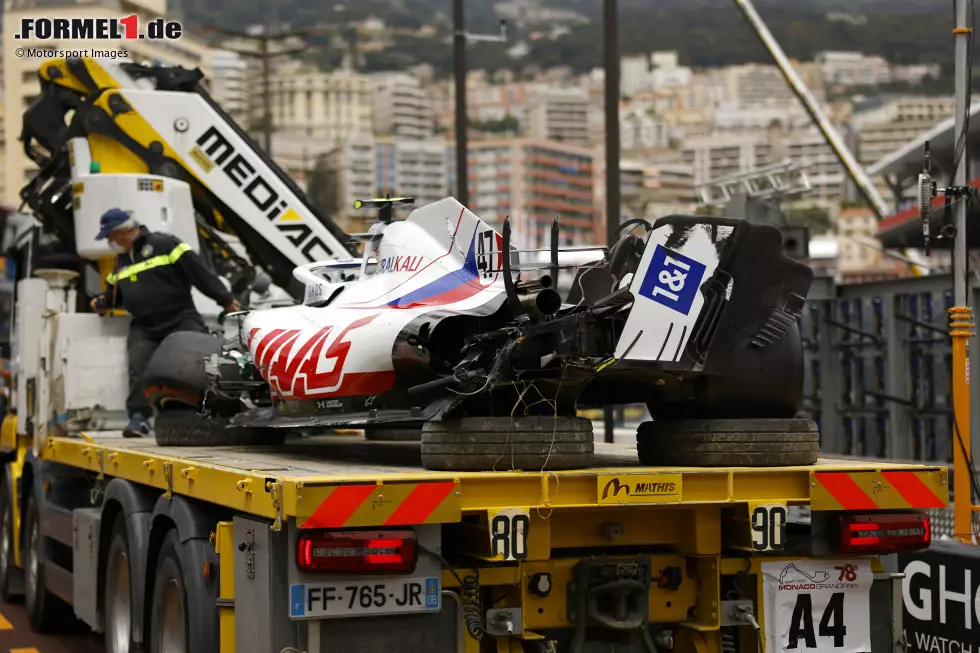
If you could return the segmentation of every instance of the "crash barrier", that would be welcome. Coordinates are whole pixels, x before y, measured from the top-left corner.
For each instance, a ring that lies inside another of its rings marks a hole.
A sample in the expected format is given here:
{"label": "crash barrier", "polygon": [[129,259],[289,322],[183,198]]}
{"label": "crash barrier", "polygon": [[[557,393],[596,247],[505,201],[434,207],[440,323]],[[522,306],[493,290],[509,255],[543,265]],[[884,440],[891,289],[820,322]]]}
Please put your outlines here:
{"label": "crash barrier", "polygon": [[[945,463],[951,461],[953,440],[950,379],[952,363],[947,311],[952,305],[952,276],[936,275],[859,284],[837,285],[831,277],[815,277],[801,321],[805,365],[804,414],[819,422],[822,453]],[[980,452],[980,383],[971,384],[973,449]],[[980,309],[980,290],[972,289],[971,305]],[[971,351],[977,351],[976,335],[971,340]]]}
{"label": "crash barrier", "polygon": [[898,554],[898,571],[905,574],[902,583],[904,633],[909,652],[936,653],[980,653],[980,546],[951,541],[934,541],[927,550]]}

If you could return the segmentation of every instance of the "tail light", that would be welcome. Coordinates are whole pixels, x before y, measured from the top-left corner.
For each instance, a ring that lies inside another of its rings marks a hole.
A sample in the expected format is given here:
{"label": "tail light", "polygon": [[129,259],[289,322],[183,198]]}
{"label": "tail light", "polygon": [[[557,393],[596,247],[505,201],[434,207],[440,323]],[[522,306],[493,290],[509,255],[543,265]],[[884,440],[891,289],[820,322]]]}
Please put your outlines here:
{"label": "tail light", "polygon": [[840,532],[839,549],[842,554],[889,553],[917,550],[927,548],[931,541],[931,524],[928,516],[921,514],[880,514],[870,515],[844,516],[840,518]]}
{"label": "tail light", "polygon": [[299,534],[297,545],[297,564],[301,571],[308,572],[353,573],[362,574],[385,573],[410,573],[415,570],[418,554],[416,534],[411,530],[392,531],[315,532]]}

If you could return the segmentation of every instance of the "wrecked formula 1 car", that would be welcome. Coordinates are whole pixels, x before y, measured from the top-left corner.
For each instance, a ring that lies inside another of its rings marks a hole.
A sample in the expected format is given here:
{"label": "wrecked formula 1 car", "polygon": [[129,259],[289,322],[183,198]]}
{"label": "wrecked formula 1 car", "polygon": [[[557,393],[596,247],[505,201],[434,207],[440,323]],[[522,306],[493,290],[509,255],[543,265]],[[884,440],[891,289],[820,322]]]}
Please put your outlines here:
{"label": "wrecked formula 1 car", "polygon": [[[240,318],[238,342],[213,355],[208,366],[207,410],[236,429],[263,432],[332,427],[362,428],[379,439],[405,434],[421,439],[422,464],[428,469],[556,469],[589,466],[593,452],[592,423],[575,415],[580,408],[645,402],[653,418],[636,435],[643,464],[722,466],[815,463],[818,435],[812,421],[795,419],[803,395],[802,347],[797,324],[813,275],[808,267],[783,255],[779,230],[732,219],[672,214],[657,221],[631,220],[621,226],[622,237],[609,248],[596,248],[594,262],[586,265],[563,265],[558,219],[553,225],[551,250],[519,251],[512,246],[509,219],[499,233],[451,197],[415,210],[404,221],[390,221],[390,204],[377,203],[389,216],[366,235],[363,259],[324,262],[296,269],[295,276],[306,284],[305,304],[250,312]],[[562,298],[556,284],[560,274],[572,276],[571,292]],[[544,263],[527,263],[535,252],[546,256]]]}

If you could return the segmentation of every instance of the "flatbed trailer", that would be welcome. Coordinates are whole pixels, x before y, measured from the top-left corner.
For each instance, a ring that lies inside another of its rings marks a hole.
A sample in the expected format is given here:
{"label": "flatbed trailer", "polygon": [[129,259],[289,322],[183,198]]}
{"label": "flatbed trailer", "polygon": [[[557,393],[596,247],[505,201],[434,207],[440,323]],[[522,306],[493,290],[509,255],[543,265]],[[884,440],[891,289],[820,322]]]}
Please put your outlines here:
{"label": "flatbed trailer", "polygon": [[[105,432],[50,436],[35,448],[12,428],[8,417],[1,442],[6,452],[0,509],[11,516],[12,556],[17,590],[28,590],[28,611],[36,628],[49,627],[66,605],[96,632],[107,631],[108,650],[257,652],[413,651],[593,651],[597,640],[620,642],[616,651],[741,652],[786,650],[788,634],[800,638],[794,650],[895,651],[902,649],[900,576],[890,554],[928,536],[928,519],[919,511],[948,505],[947,469],[941,466],[822,460],[811,466],[719,469],[640,467],[634,445],[596,444],[596,466],[574,471],[443,473],[421,469],[418,442],[371,442],[356,434],[296,438],[277,448],[179,448]],[[810,518],[795,523],[793,508],[810,507]]]}

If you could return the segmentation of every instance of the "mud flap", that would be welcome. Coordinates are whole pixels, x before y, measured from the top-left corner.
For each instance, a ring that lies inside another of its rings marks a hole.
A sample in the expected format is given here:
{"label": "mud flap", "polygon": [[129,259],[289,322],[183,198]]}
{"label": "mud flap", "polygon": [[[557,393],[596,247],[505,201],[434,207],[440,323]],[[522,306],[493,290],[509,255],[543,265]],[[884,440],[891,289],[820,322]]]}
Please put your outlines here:
{"label": "mud flap", "polygon": [[649,629],[649,597],[652,574],[651,561],[646,558],[623,559],[613,558],[599,558],[580,561],[573,570],[573,581],[569,583],[567,593],[568,600],[567,609],[568,617],[575,627],[570,650],[576,651],[583,650],[587,632],[607,631],[621,641],[624,636],[628,638],[627,651],[638,653],[657,653]]}

